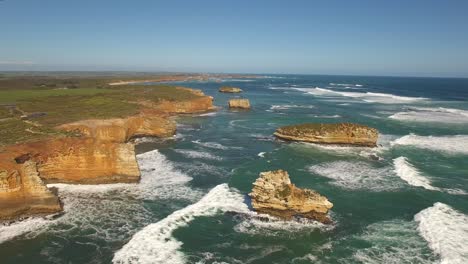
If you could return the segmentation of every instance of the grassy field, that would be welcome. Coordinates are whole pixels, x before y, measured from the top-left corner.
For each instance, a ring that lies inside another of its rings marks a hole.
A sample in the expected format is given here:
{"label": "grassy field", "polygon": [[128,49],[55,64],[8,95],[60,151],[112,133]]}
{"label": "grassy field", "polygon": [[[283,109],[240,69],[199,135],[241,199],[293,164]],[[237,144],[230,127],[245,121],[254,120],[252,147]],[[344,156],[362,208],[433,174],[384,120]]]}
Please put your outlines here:
{"label": "grassy field", "polygon": [[[104,119],[130,116],[138,113],[141,106],[136,102],[143,101],[157,102],[161,100],[176,101],[183,101],[192,99],[199,96],[186,90],[166,85],[135,85],[113,86],[104,85],[105,80],[82,81],[80,87],[83,83],[101,85],[97,87],[75,88],[55,88],[68,81],[62,78],[54,85],[55,79],[34,79],[35,83],[31,81],[19,84],[25,78],[21,77],[14,80],[10,77],[7,83],[15,83],[18,89],[10,89],[0,78],[0,146],[21,142],[40,139],[51,136],[56,136],[62,134],[54,129],[57,125],[87,119]],[[33,117],[26,118],[33,122],[26,122],[20,118],[24,115],[37,114]],[[49,86],[37,86],[36,83],[48,83]],[[13,115],[7,107],[15,109]],[[26,90],[28,83],[33,86]]]}

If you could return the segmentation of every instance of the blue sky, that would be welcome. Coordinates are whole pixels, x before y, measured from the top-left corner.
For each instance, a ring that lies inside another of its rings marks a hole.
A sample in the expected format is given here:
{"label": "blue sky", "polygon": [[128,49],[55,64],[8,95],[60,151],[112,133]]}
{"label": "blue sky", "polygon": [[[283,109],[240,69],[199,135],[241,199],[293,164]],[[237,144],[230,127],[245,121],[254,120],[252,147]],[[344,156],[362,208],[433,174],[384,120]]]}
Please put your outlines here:
{"label": "blue sky", "polygon": [[166,1],[146,0],[126,1],[7,0],[0,1],[0,70],[113,70],[278,73],[385,75],[412,76],[449,76],[468,77],[468,1],[441,0],[407,1],[400,0],[386,1],[375,0],[311,1],[253,1],[202,1]]}

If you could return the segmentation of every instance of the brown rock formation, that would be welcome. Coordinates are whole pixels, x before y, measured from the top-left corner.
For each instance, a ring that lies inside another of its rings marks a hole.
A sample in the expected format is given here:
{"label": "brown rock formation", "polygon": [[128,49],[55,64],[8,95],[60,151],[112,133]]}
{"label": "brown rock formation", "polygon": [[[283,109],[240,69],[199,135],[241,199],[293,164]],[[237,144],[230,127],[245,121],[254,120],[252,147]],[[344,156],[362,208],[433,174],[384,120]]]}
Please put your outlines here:
{"label": "brown rock formation", "polygon": [[166,118],[155,116],[144,116],[140,115],[123,119],[88,120],[80,121],[59,126],[59,129],[67,131],[77,131],[84,136],[87,137],[93,138],[99,141],[118,142],[126,142],[132,138],[144,136],[163,137],[168,137],[174,135],[176,130],[176,125],[174,121]]}
{"label": "brown rock formation", "polygon": [[363,125],[348,123],[327,124],[313,123],[307,123],[309,124],[304,124],[281,127],[277,129],[274,135],[281,139],[326,144],[336,144],[355,145],[373,147],[377,146],[378,132],[376,129]]}
{"label": "brown rock formation", "polygon": [[219,89],[219,92],[226,93],[241,93],[243,90],[239,88],[235,87],[224,86]]}
{"label": "brown rock formation", "polygon": [[[138,182],[140,178],[140,174],[136,160],[133,143],[120,143],[99,141],[91,138],[62,138],[53,140],[30,143],[12,146],[8,148],[0,154],[0,158],[11,162],[15,161],[19,163],[31,160],[37,163],[37,168],[39,175],[45,183],[69,183],[92,184],[113,183],[122,182],[127,183]],[[6,167],[1,164],[0,164],[0,168]]]}
{"label": "brown rock formation", "polygon": [[268,214],[285,219],[290,219],[295,216],[300,216],[313,219],[325,223],[330,223],[331,221],[327,213],[332,208],[333,204],[327,200],[327,198],[312,190],[298,188],[290,181],[288,173],[282,170],[261,172],[259,178],[253,184],[253,190],[249,195],[252,199],[252,205],[255,210],[259,212]]}
{"label": "brown rock formation", "polygon": [[0,220],[9,220],[21,216],[27,216],[41,214],[49,214],[61,211],[62,207],[59,200],[44,184],[39,176],[35,161],[27,161],[22,164],[17,164],[13,161],[3,160],[0,163],[2,169],[0,169]]}
{"label": "brown rock formation", "polygon": [[246,109],[250,109],[250,103],[248,99],[230,99],[229,102],[229,108],[235,108]]}

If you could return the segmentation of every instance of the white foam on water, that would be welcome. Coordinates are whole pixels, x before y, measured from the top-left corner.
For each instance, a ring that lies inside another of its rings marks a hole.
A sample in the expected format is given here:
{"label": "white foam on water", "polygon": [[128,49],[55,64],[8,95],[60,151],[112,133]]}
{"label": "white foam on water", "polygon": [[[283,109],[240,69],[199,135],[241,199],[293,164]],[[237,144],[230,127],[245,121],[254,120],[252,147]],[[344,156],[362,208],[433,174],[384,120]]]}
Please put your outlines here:
{"label": "white foam on water", "polygon": [[391,94],[370,92],[344,92],[338,91],[317,87],[313,88],[290,88],[292,89],[300,91],[317,96],[341,96],[353,98],[372,103],[395,104],[423,101],[428,100],[428,98],[418,97],[414,97],[400,96]]}
{"label": "white foam on water", "polygon": [[359,161],[335,161],[333,162],[328,162],[310,166],[308,170],[313,173],[333,180],[331,184],[347,189],[359,190],[360,189],[366,189],[372,191],[386,191],[393,190],[403,187],[399,182],[395,180],[395,175],[391,167],[375,167],[365,162]]}
{"label": "white foam on water", "polygon": [[219,113],[217,112],[207,112],[209,113],[205,113],[197,115],[198,116],[202,117],[209,116],[215,116]]}
{"label": "white foam on water", "polygon": [[199,140],[196,140],[191,142],[194,143],[203,147],[214,149],[224,150],[233,149],[244,149],[241,147],[225,146],[219,143],[215,142],[203,142]]}
{"label": "white foam on water", "polygon": [[219,160],[217,161],[222,160],[222,157],[217,156],[212,154],[208,152],[200,151],[185,149],[175,149],[174,151],[177,153],[179,153],[189,158],[198,159]]}
{"label": "white foam on water", "polygon": [[441,123],[468,124],[468,111],[466,110],[439,107],[435,108],[421,107],[414,107],[403,112],[399,112],[389,116],[389,118],[402,121],[420,122]]}
{"label": "white foam on water", "polygon": [[419,236],[414,222],[397,219],[379,222],[369,225],[364,233],[355,237],[357,240],[367,242],[370,246],[362,249],[358,249],[353,255],[351,260],[346,260],[342,263],[353,263],[357,261],[361,263],[378,264],[382,263],[389,264],[412,263],[432,263],[436,262],[436,258],[428,248],[424,240]]}
{"label": "white foam on water", "polygon": [[[4,242],[23,235],[28,239],[33,238],[44,232],[57,235],[61,237],[74,230],[88,230],[86,236],[92,239],[104,239],[108,241],[119,241],[134,233],[138,225],[149,223],[151,213],[142,205],[141,200],[164,199],[177,199],[189,201],[197,200],[203,195],[201,191],[195,190],[186,185],[192,178],[174,168],[173,164],[157,150],[153,150],[136,156],[141,172],[141,179],[139,183],[131,184],[118,183],[114,184],[90,185],[56,184],[49,184],[48,187],[56,187],[60,198],[64,205],[64,215],[56,218],[44,217],[31,218],[6,225],[0,225],[0,243]],[[50,256],[61,248],[50,248]]]}
{"label": "white foam on water", "polygon": [[318,118],[341,118],[341,116],[336,114],[337,115],[313,115],[313,117]]}
{"label": "white foam on water", "polygon": [[396,146],[400,145],[405,146],[413,146],[419,148],[442,152],[452,154],[468,154],[468,135],[441,136],[421,136],[410,134],[397,139],[390,143],[392,146]]}
{"label": "white foam on water", "polygon": [[270,108],[270,110],[285,110],[293,108],[301,108],[310,109],[315,107],[312,105],[297,105],[283,104],[281,105],[272,105]]}
{"label": "white foam on water", "polygon": [[339,83],[329,83],[329,85],[334,86],[350,87],[363,87],[363,85],[361,84],[355,84]]}
{"label": "white foam on water", "polygon": [[418,229],[421,236],[428,242],[429,246],[435,253],[439,255],[443,264],[461,264],[468,263],[468,216],[443,203],[437,202],[433,206],[423,210],[414,216],[414,220],[419,224]]}
{"label": "white foam on water", "polygon": [[411,185],[424,188],[430,190],[439,190],[439,188],[433,187],[430,180],[421,175],[420,171],[411,164],[408,161],[405,157],[399,157],[395,159],[394,158],[393,162],[395,169],[396,174],[402,179]]}
{"label": "white foam on water", "polygon": [[258,156],[263,158],[265,156],[266,152],[261,152],[257,154]]}
{"label": "white foam on water", "polygon": [[254,212],[250,212],[249,217],[247,217],[234,227],[234,229],[236,232],[254,235],[273,236],[277,236],[282,233],[286,233],[289,235],[292,233],[299,233],[303,234],[307,232],[312,232],[317,230],[324,231],[328,231],[334,229],[336,225],[326,225],[319,222],[308,219],[302,218],[296,220],[290,221],[286,221],[264,214],[255,214]]}
{"label": "white foam on water", "polygon": [[167,264],[178,263],[185,263],[185,257],[183,253],[179,251],[182,243],[174,238],[172,234],[175,230],[183,226],[187,226],[195,217],[215,215],[220,212],[226,212],[231,211],[245,213],[249,213],[249,209],[244,202],[244,197],[239,193],[230,189],[227,184],[221,184],[214,188],[199,201],[175,212],[158,222],[147,226],[133,236],[131,240],[121,249],[114,254],[113,263],[163,263]]}

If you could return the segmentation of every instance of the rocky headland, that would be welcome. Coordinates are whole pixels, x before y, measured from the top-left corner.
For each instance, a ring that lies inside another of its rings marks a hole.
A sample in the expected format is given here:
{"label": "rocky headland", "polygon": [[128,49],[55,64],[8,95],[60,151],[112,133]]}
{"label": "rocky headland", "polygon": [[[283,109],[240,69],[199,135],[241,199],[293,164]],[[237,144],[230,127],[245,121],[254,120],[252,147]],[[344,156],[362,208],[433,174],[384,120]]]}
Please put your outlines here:
{"label": "rocky headland", "polygon": [[[172,115],[197,113],[214,110],[212,97],[204,95],[201,91],[179,87],[167,87],[143,90],[139,87],[131,87],[129,92],[137,92],[132,96],[122,96],[120,90],[109,92],[112,106],[120,102],[122,106],[131,105],[128,112],[136,114],[120,118],[86,119],[86,113],[90,116],[112,116],[115,112],[97,108],[87,109],[73,109],[77,111],[83,111],[83,119],[57,125],[47,130],[52,131],[43,138],[21,137],[21,142],[0,147],[0,220],[10,220],[25,216],[49,214],[61,211],[62,206],[56,193],[48,189],[46,183],[92,184],[123,183],[137,183],[140,179],[140,173],[135,155],[135,149],[132,139],[139,137],[170,137],[176,133],[176,125]],[[11,116],[15,128],[24,122],[31,123],[36,130],[43,129],[49,124],[55,124],[62,120],[67,120],[58,115],[53,117],[53,111],[60,106],[46,105],[50,108],[48,114],[35,121],[23,120]],[[89,107],[89,100],[101,100],[99,96],[89,96],[81,106]],[[100,106],[109,99],[103,98],[96,107]],[[28,136],[31,131],[18,131]],[[10,137],[16,136],[13,130]],[[68,98],[64,97],[65,103]]]}
{"label": "rocky headland", "polygon": [[331,221],[328,215],[329,210],[334,206],[327,198],[312,190],[308,189],[302,189],[297,187],[291,183],[288,173],[283,170],[277,170],[275,171],[269,171],[260,173],[260,177],[254,182],[252,191],[249,195],[252,200],[252,206],[255,211],[288,220],[296,216],[308,218],[324,223],[330,223]]}
{"label": "rocky headland", "polygon": [[236,87],[224,86],[219,89],[219,92],[226,93],[241,93],[243,90],[239,88]]}
{"label": "rocky headland", "polygon": [[251,102],[247,99],[230,99],[228,103],[229,107],[229,108],[234,109],[249,109],[251,108],[250,103]]}
{"label": "rocky headland", "polygon": [[363,125],[348,123],[337,123],[331,124],[311,123],[287,126],[278,128],[274,134],[277,137],[284,140],[299,141],[314,143],[325,144],[352,145],[359,146],[374,147],[377,145],[378,131],[374,128]]}

